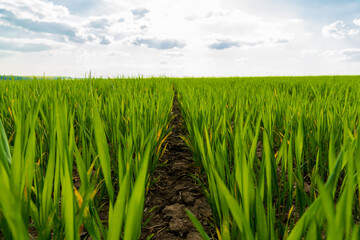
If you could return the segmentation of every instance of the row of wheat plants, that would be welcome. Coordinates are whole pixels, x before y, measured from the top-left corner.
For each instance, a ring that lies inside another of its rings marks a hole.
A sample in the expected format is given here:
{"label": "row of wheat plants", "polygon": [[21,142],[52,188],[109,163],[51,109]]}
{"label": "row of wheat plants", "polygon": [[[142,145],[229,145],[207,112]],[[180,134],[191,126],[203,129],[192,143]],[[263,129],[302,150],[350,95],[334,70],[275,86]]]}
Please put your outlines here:
{"label": "row of wheat plants", "polygon": [[78,239],[89,236],[93,239],[136,239],[140,236],[143,211],[144,197],[149,184],[149,177],[155,167],[162,150],[164,140],[168,133],[169,114],[172,106],[173,88],[167,79],[93,79],[71,80],[34,80],[28,81],[0,81],[0,180],[1,184],[0,205],[0,234],[7,239]]}
{"label": "row of wheat plants", "polygon": [[[258,78],[220,79],[185,79],[176,81],[176,87],[179,93],[179,99],[189,135],[184,137],[184,141],[191,147],[195,161],[199,167],[198,182],[204,186],[204,190],[212,209],[218,239],[359,239],[359,223],[360,197],[359,193],[360,173],[360,142],[358,138],[360,131],[359,125],[360,103],[358,92],[360,88],[360,77],[345,76],[341,77]],[[193,215],[188,213],[205,239],[209,238]]]}

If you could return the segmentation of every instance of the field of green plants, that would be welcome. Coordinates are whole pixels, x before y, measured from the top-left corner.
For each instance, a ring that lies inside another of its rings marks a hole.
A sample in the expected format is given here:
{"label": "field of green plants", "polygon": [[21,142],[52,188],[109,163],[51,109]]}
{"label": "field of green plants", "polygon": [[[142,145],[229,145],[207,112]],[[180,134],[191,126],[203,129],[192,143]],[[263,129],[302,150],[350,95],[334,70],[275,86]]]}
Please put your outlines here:
{"label": "field of green plants", "polygon": [[138,239],[141,233],[144,199],[153,181],[152,175],[166,146],[174,96],[178,98],[188,134],[182,137],[192,152],[198,171],[194,178],[202,187],[213,213],[214,236],[208,236],[195,216],[189,210],[187,214],[204,239],[359,239],[360,213],[360,154],[359,127],[360,103],[360,76],[325,76],[319,77],[200,78],[176,79],[164,78],[0,81],[0,234],[6,239],[80,239],[84,235],[93,239]]}
{"label": "field of green plants", "polygon": [[[183,114],[189,134],[185,139],[193,152],[194,159],[206,175],[206,181],[199,178],[212,209],[218,239],[323,239],[359,239],[360,196],[359,192],[360,174],[360,142],[358,138],[360,131],[359,125],[360,99],[358,94],[360,87],[360,77],[342,77],[272,78],[181,80],[176,83]],[[258,157],[256,151],[261,151]]]}
{"label": "field of green plants", "polygon": [[146,80],[133,79],[129,80],[112,79],[112,80],[34,81],[0,81],[0,161],[0,180],[1,184],[0,205],[0,226],[2,235],[7,239],[28,239],[36,235],[37,239],[79,239],[84,229],[94,239],[137,239],[140,233],[145,193],[149,184],[148,177],[155,168],[167,130],[174,92],[169,81],[160,79]]}

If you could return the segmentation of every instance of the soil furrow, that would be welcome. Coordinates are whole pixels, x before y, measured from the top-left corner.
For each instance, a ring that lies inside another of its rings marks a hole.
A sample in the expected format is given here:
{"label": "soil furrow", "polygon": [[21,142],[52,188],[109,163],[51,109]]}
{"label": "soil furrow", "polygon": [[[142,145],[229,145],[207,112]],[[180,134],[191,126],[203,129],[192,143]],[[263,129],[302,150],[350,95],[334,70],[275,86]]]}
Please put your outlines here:
{"label": "soil furrow", "polygon": [[142,229],[141,239],[145,239],[153,234],[152,240],[185,239],[191,240],[202,239],[185,213],[185,209],[189,209],[200,221],[208,233],[213,230],[209,223],[212,216],[211,210],[204,195],[202,194],[201,188],[191,176],[196,175],[197,168],[192,158],[191,152],[180,137],[187,134],[186,126],[182,117],[176,94],[174,95],[172,114],[173,118],[170,124],[172,127],[172,132],[167,140],[168,145],[164,154],[160,160],[159,165],[154,173],[154,179],[158,179],[151,187],[146,197],[145,208],[144,221],[152,216],[149,222]]}

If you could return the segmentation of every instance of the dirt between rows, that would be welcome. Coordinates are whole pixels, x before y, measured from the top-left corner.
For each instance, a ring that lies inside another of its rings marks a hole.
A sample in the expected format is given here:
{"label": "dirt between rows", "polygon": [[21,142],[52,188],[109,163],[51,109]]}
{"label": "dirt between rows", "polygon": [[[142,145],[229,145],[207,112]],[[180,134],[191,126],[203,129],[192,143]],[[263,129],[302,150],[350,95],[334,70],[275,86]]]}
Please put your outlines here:
{"label": "dirt between rows", "polygon": [[160,160],[159,165],[155,171],[153,177],[157,180],[149,190],[145,200],[144,217],[144,221],[152,216],[149,222],[142,228],[141,239],[146,239],[153,234],[152,240],[168,240],[185,239],[189,240],[202,239],[201,237],[186,214],[185,209],[190,210],[199,220],[210,237],[214,230],[211,226],[212,213],[207,201],[200,187],[193,178],[198,169],[193,161],[191,152],[180,137],[187,134],[186,126],[183,120],[176,95],[175,96],[173,102],[172,116],[174,116],[170,124],[172,131],[167,140],[168,145],[164,154]]}

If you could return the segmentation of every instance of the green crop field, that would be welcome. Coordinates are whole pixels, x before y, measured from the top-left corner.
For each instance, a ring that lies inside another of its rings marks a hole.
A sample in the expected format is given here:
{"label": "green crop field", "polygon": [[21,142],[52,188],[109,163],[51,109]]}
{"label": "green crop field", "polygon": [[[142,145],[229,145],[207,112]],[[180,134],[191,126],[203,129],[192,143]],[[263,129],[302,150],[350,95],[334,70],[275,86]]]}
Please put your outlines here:
{"label": "green crop field", "polygon": [[[198,78],[142,78],[59,80],[42,79],[0,81],[0,239],[140,239],[142,229],[151,219],[144,219],[144,205],[149,188],[161,180],[153,177],[169,140],[174,97],[178,101],[188,134],[180,137],[192,152],[192,158],[198,169],[192,176],[205,195],[212,212],[211,223],[213,235],[206,232],[203,225],[191,211],[186,210],[189,218],[203,239],[359,239],[360,213],[360,142],[358,138],[360,134],[359,118],[360,112],[360,76],[323,76],[317,77]],[[155,233],[147,238],[157,237]]]}
{"label": "green crop field", "polygon": [[[0,197],[0,220],[1,232],[6,239],[29,239],[28,231],[34,228],[38,239],[79,239],[83,228],[94,239],[117,239],[121,236],[125,239],[136,239],[140,231],[145,191],[149,183],[148,176],[155,167],[167,128],[173,95],[173,90],[169,81],[158,79],[148,80],[113,80],[37,81],[8,81],[0,82],[0,116],[1,120],[0,171],[2,190]],[[104,214],[104,198],[110,204],[105,211],[105,219],[100,214]]]}

